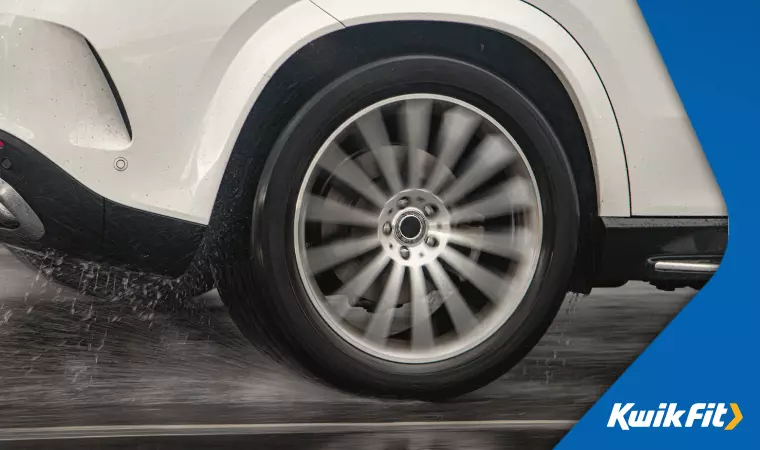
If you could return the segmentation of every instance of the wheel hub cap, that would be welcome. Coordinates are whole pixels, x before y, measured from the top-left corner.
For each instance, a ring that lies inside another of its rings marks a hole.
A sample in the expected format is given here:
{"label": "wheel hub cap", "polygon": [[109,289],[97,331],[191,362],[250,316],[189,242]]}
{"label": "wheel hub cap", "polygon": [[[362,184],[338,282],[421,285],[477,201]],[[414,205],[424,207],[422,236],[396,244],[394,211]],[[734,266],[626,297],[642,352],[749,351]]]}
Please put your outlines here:
{"label": "wheel hub cap", "polygon": [[405,210],[400,216],[396,228],[396,238],[402,243],[412,245],[419,243],[426,232],[427,225],[421,211],[413,210]]}
{"label": "wheel hub cap", "polygon": [[[391,197],[383,209],[379,222],[378,237],[384,253],[396,262],[407,267],[422,267],[438,258],[447,241],[447,234],[450,229],[450,214],[442,201],[438,196],[422,189],[406,189]],[[389,236],[385,232],[389,222],[393,231]],[[432,208],[436,210],[435,215],[425,214]],[[402,210],[397,209],[399,204],[406,205]],[[427,243],[436,245],[423,245]]]}

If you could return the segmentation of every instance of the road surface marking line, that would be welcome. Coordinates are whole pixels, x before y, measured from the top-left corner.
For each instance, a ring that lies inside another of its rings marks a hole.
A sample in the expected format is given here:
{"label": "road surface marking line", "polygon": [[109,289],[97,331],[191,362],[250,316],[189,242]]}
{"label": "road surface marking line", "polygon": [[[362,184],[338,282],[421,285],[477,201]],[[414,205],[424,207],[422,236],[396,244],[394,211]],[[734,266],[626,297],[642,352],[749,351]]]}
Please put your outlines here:
{"label": "road surface marking line", "polygon": [[430,430],[451,431],[463,429],[489,431],[529,429],[545,429],[568,430],[577,422],[574,420],[492,420],[488,421],[430,421],[408,422],[339,422],[317,423],[226,424],[141,425],[79,426],[22,428],[0,428],[0,441],[23,440],[76,439],[120,437],[174,436],[249,434],[309,433],[323,434],[328,433],[386,431],[419,431]]}

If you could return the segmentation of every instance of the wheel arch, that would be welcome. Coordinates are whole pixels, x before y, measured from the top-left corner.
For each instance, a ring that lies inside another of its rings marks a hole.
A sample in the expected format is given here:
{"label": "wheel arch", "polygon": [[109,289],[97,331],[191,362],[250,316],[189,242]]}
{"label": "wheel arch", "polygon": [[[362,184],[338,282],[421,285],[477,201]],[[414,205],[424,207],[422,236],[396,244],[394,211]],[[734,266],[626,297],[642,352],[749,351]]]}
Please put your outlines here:
{"label": "wheel arch", "polygon": [[567,32],[542,12],[520,1],[520,8],[508,1],[503,16],[509,17],[510,9],[516,8],[530,16],[522,20],[498,21],[500,17],[485,18],[475,15],[422,15],[402,13],[390,17],[377,14],[368,14],[346,19],[345,15],[335,15],[347,28],[327,31],[293,50],[292,54],[278,63],[274,60],[271,74],[241,125],[237,141],[230,153],[210,222],[215,236],[238,236],[223,246],[222,256],[242,257],[248,246],[237,240],[248,235],[257,176],[250,177],[260,171],[280,131],[305,101],[338,76],[378,58],[425,52],[461,59],[484,67],[515,83],[532,98],[552,122],[570,157],[581,192],[584,231],[581,238],[580,272],[574,290],[587,291],[587,276],[593,269],[592,229],[598,216],[630,216],[628,182],[622,143],[611,105],[600,79],[583,51]]}

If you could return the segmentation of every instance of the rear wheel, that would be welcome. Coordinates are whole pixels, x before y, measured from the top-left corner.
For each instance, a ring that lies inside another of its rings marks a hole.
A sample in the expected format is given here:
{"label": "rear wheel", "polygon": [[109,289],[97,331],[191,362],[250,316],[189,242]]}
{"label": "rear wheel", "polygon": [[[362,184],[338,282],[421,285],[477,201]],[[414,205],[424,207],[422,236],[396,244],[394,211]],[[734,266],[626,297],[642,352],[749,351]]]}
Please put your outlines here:
{"label": "rear wheel", "polygon": [[254,258],[229,269],[219,289],[241,328],[252,338],[339,387],[370,394],[428,398],[451,396],[482,386],[508,370],[538,341],[560,306],[568,286],[578,238],[578,202],[569,164],[550,126],[531,102],[508,82],[469,64],[449,59],[423,56],[387,60],[358,69],[328,86],[306,104],[283,132],[264,169],[254,210],[252,245]]}

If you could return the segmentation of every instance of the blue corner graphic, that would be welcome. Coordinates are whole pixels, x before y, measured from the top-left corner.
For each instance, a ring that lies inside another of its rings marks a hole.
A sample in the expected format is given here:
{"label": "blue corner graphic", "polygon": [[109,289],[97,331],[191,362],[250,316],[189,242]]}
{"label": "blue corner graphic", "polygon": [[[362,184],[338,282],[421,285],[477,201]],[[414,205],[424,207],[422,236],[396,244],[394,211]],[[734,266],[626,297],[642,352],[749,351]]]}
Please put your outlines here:
{"label": "blue corner graphic", "polygon": [[[760,375],[758,368],[760,341],[760,262],[760,40],[760,0],[639,0],[639,4],[683,102],[723,193],[729,212],[729,240],[727,253],[717,274],[558,445],[558,449],[621,448],[724,448],[729,449],[760,448]],[[642,425],[656,425],[659,412],[660,426],[623,427],[619,416],[624,409],[626,422],[634,410]],[[664,426],[671,408],[669,426]]]}

